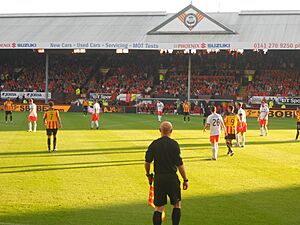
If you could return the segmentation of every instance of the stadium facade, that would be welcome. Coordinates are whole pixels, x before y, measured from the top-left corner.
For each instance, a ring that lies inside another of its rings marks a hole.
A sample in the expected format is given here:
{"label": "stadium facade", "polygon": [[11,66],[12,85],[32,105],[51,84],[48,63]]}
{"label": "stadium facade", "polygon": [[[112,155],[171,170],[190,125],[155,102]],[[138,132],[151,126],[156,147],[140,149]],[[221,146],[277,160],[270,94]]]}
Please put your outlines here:
{"label": "stadium facade", "polygon": [[205,13],[190,4],[186,8],[175,14],[163,12],[139,12],[131,13],[127,12],[113,13],[71,13],[39,14],[0,14],[0,49],[130,49],[153,50],[170,49],[174,50],[199,49],[300,49],[300,31],[299,27],[300,21],[300,11],[252,11]]}
{"label": "stadium facade", "polygon": [[[94,52],[103,52],[108,49],[109,52],[126,53],[139,50],[148,52],[175,53],[189,53],[187,57],[180,63],[186,65],[187,70],[187,99],[191,100],[192,54],[199,52],[217,52],[221,50],[228,50],[241,53],[245,50],[261,50],[265,53],[269,50],[288,50],[293,56],[293,51],[300,49],[300,31],[299,27],[300,21],[300,11],[252,11],[205,13],[191,4],[177,13],[155,12],[137,12],[99,13],[64,13],[42,14],[0,14],[0,50],[4,53],[11,50],[40,50],[45,53],[45,92],[28,92],[28,96],[34,94],[35,99],[45,99],[46,103],[51,97],[49,90],[49,59],[53,54],[81,50],[76,53],[83,53],[87,50],[97,50]],[[256,71],[245,69],[245,75],[252,75]],[[1,97],[7,97],[5,92],[1,92]],[[209,98],[204,94],[203,99]],[[9,94],[18,95],[14,92]],[[197,100],[201,99],[199,95]]]}

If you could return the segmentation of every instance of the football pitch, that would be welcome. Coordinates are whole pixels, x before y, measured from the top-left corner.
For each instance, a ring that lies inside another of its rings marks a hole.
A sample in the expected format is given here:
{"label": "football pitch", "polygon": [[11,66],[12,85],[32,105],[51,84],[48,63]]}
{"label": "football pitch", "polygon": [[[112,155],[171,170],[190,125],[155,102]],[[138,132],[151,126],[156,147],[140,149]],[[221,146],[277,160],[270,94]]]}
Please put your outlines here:
{"label": "football pitch", "polygon": [[[27,133],[26,113],[14,113],[14,123],[5,125],[4,120],[4,113],[1,111],[0,120],[0,225],[147,225],[152,224],[152,209],[147,204],[149,189],[144,170],[144,155],[149,144],[160,135],[158,131],[159,123],[154,115],[118,114],[102,114],[100,118],[100,130],[90,130],[90,116],[85,117],[80,113],[61,113],[63,128],[59,130],[57,144],[58,152],[47,153],[46,133],[42,121],[42,114],[39,114],[38,133]],[[255,118],[248,118],[248,129],[245,148],[234,148],[235,155],[229,158],[222,135],[218,161],[211,161],[211,148],[209,142],[209,131],[202,133],[202,116],[192,116],[192,123],[184,123],[182,116],[169,115],[162,118],[173,122],[174,129],[172,137],[180,144],[181,152],[189,180],[189,189],[182,192],[182,225],[300,225],[300,141],[294,142],[296,124],[295,119],[270,119],[268,136],[260,137],[258,125]],[[167,216],[163,224],[171,225],[171,205],[166,205]]]}

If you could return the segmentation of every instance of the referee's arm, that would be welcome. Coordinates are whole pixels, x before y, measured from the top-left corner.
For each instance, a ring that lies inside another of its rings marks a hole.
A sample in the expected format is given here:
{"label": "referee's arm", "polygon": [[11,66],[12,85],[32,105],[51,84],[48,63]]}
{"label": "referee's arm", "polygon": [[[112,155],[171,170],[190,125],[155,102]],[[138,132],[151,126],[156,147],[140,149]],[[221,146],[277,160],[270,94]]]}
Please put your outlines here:
{"label": "referee's arm", "polygon": [[145,162],[144,166],[145,164],[145,169],[147,177],[149,174],[150,176],[150,163],[145,161]]}
{"label": "referee's arm", "polygon": [[176,165],[182,178],[183,178],[183,190],[187,190],[188,186],[188,178],[187,178],[185,169],[182,159],[180,155],[180,148],[178,144],[177,145],[177,150]]}
{"label": "referee's arm", "polygon": [[153,175],[150,174],[150,165],[154,158],[153,153],[153,151],[151,147],[152,146],[151,144],[148,148],[148,149],[145,156],[145,164],[144,164],[146,175],[148,179],[149,184],[151,185],[153,181]]}
{"label": "referee's arm", "polygon": [[183,179],[183,190],[187,190],[188,186],[188,178],[187,178],[184,165],[183,164],[177,167],[179,171],[179,172],[181,175]]}

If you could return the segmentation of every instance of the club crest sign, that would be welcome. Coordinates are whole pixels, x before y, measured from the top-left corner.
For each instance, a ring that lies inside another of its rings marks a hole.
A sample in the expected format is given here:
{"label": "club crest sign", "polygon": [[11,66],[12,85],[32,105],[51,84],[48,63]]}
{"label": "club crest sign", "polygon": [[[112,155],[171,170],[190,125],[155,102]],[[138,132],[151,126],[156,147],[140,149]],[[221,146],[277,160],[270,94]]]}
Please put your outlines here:
{"label": "club crest sign", "polygon": [[163,22],[156,27],[151,30],[147,33],[148,35],[165,34],[235,34],[235,31],[232,30],[203,12],[198,9],[191,4],[179,12],[168,18]]}
{"label": "club crest sign", "polygon": [[187,13],[182,13],[182,14],[178,16],[178,19],[182,21],[185,26],[191,31],[192,31],[195,26],[204,18],[201,14],[197,12],[198,13],[191,13],[185,14]]}
{"label": "club crest sign", "polygon": [[191,29],[191,28],[195,27],[195,26],[197,23],[197,19],[196,15],[191,13],[192,14],[188,14],[185,18],[184,23],[187,27]]}

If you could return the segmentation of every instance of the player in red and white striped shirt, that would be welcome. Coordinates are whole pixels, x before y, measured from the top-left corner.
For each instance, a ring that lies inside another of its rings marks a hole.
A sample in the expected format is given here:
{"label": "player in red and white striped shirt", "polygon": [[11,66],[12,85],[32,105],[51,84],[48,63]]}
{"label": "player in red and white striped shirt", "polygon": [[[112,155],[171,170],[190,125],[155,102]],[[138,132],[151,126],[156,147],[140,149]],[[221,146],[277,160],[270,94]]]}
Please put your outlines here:
{"label": "player in red and white striped shirt", "polygon": [[33,126],[33,131],[36,132],[37,126],[37,107],[35,103],[33,103],[33,99],[30,99],[29,102],[29,108],[30,112],[28,116],[28,122],[29,120],[28,127],[28,132],[31,132],[32,130],[32,124]]}
{"label": "player in red and white striped shirt", "polygon": [[222,118],[221,115],[220,115],[216,113],[216,107],[212,105],[211,110],[212,114],[208,116],[203,132],[205,132],[208,127],[210,127],[210,140],[212,147],[212,160],[216,160],[217,159],[218,151],[218,145],[219,137],[221,133],[221,129],[223,129],[225,131],[225,135],[227,135],[227,132]]}

